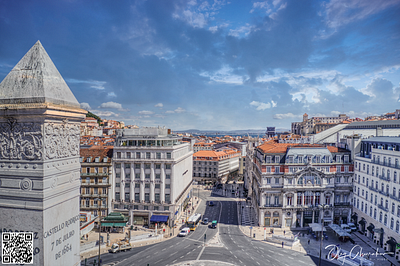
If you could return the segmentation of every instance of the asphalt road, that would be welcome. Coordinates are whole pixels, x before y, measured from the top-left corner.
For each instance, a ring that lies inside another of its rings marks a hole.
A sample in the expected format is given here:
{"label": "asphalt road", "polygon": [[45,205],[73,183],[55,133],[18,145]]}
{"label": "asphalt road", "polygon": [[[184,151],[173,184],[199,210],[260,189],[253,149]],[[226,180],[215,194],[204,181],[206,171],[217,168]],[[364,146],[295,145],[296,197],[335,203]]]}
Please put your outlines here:
{"label": "asphalt road", "polygon": [[[218,265],[218,261],[228,262],[236,265],[296,265],[301,266],[314,265],[318,265],[318,258],[309,256],[302,253],[280,248],[255,240],[243,234],[238,225],[238,219],[237,202],[232,198],[211,196],[209,191],[200,191],[200,196],[203,200],[196,212],[203,213],[203,217],[207,217],[210,221],[215,220],[219,221],[218,228],[212,229],[205,225],[199,225],[195,231],[190,233],[187,237],[176,237],[153,245],[135,248],[130,251],[114,254],[105,254],[101,256],[103,264],[123,266],[138,265],[171,265],[185,261],[196,260],[208,260],[215,261],[215,265]],[[207,206],[206,204],[209,200],[214,201],[215,206]],[[330,262],[323,261],[321,265],[337,265]],[[205,233],[207,246],[204,246],[204,237]],[[92,265],[92,258],[87,265]],[[219,241],[216,237],[217,233],[219,236]]]}

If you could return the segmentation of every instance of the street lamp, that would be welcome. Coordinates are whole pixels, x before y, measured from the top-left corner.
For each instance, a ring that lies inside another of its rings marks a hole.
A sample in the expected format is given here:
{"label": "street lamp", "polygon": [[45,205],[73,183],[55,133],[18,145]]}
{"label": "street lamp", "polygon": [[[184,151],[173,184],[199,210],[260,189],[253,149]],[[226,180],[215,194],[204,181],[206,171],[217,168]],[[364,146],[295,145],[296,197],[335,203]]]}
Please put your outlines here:
{"label": "street lamp", "polygon": [[330,206],[326,204],[322,204],[318,206],[321,210],[322,208],[321,222],[321,226],[320,243],[320,247],[319,262],[319,266],[321,266],[322,247],[322,240],[323,232],[323,228],[324,218],[323,220],[324,214],[324,210],[328,208]]}

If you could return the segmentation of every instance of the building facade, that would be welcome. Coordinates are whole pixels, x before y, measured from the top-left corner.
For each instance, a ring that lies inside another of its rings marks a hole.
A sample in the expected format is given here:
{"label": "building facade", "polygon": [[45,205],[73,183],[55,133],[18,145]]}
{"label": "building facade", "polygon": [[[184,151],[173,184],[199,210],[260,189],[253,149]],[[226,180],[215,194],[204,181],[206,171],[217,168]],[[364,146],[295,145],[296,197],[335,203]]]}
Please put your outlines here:
{"label": "building facade", "polygon": [[111,199],[110,192],[112,181],[112,164],[113,148],[108,146],[93,146],[89,147],[81,146],[80,152],[81,170],[81,187],[80,210],[86,212],[91,212],[94,216],[98,216],[101,210],[101,216],[106,216],[110,213],[111,205]]}
{"label": "building facade", "polygon": [[130,216],[130,224],[142,225],[149,224],[151,216],[154,214],[168,216],[170,221],[180,212],[184,209],[190,196],[192,180],[192,156],[193,152],[190,143],[182,141],[182,138],[176,135],[169,134],[168,129],[162,128],[141,128],[137,129],[127,129],[117,130],[116,144],[114,148],[113,165],[113,184],[112,188],[113,202],[112,206],[113,210]]}
{"label": "building facade", "polygon": [[400,137],[373,137],[371,138],[362,140],[360,153],[356,154],[355,159],[354,184],[354,199],[353,204],[354,215],[353,219],[359,225],[359,230],[387,251],[394,252],[398,260],[400,255],[398,249],[396,252],[396,244],[400,242],[400,172]]}
{"label": "building facade", "polygon": [[301,122],[293,122],[291,125],[291,133],[300,135],[305,136],[315,134],[322,131],[330,128],[350,118],[348,116],[344,114],[340,114],[339,116],[335,117],[314,117],[308,118],[308,114],[305,113],[303,116],[303,121]]}
{"label": "building facade", "polygon": [[[319,145],[310,145],[279,143],[271,141],[258,146],[253,150],[251,158],[246,165],[246,178],[252,180],[245,180],[257,214],[260,226],[291,227],[289,228],[304,227],[311,223],[320,223],[323,217],[325,226],[334,223],[346,223],[350,221],[351,213],[351,195],[353,168],[349,151],[332,147],[326,147]],[[321,211],[320,205],[326,204],[325,210]]]}
{"label": "building facade", "polygon": [[234,149],[222,149],[220,150],[210,151],[206,150],[200,151],[193,154],[193,176],[196,181],[203,182],[225,182],[227,179],[229,174],[238,170],[239,168],[239,160],[241,157],[241,151]]}

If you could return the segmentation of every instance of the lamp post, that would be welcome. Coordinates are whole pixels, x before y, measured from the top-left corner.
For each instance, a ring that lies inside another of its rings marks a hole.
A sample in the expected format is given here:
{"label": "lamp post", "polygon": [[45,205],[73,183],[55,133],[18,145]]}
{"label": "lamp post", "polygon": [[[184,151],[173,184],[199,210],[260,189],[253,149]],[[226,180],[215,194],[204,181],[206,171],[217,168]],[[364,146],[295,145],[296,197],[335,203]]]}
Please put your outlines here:
{"label": "lamp post", "polygon": [[322,209],[321,221],[321,225],[320,242],[320,247],[319,262],[319,266],[321,266],[322,249],[322,240],[323,232],[323,228],[324,218],[323,220],[324,214],[324,210],[328,208],[330,206],[326,204],[322,204],[318,206],[321,210]]}

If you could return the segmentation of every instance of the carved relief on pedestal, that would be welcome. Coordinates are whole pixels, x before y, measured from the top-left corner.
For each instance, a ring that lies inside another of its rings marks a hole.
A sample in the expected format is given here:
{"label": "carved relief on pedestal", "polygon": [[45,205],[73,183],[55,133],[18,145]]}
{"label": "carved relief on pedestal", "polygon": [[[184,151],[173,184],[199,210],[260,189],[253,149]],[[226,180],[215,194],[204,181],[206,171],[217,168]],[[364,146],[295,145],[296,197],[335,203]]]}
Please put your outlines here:
{"label": "carved relief on pedestal", "polygon": [[43,138],[40,125],[39,123],[19,123],[13,118],[9,118],[7,122],[3,123],[0,123],[0,159],[19,160],[41,160],[42,156]]}
{"label": "carved relief on pedestal", "polygon": [[50,123],[44,125],[45,139],[45,159],[67,158],[68,157],[75,156],[79,154],[79,142],[80,132],[79,125],[70,125],[65,123],[61,124]]}

